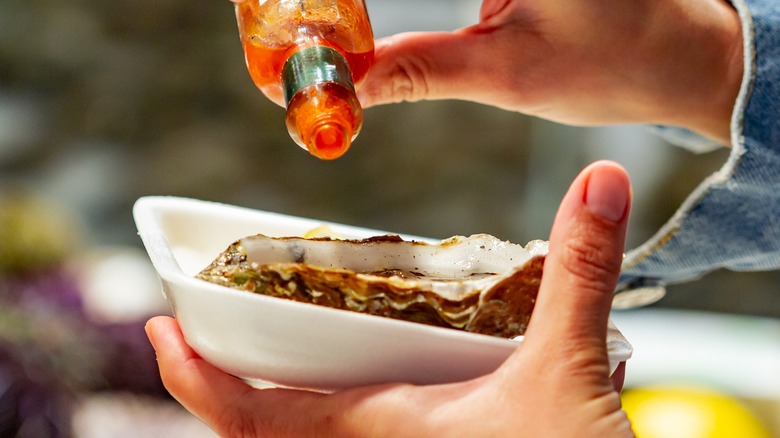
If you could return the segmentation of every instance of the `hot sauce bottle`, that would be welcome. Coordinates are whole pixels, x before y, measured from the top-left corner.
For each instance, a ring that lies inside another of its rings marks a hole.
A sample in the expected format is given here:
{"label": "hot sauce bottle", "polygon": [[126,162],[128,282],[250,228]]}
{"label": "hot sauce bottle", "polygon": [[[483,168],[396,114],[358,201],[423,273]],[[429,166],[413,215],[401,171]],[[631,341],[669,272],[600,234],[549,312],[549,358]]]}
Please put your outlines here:
{"label": "hot sauce bottle", "polygon": [[241,41],[250,75],[257,87],[271,100],[287,107],[286,124],[293,141],[320,159],[336,159],[345,153],[360,130],[362,123],[362,109],[355,94],[355,87],[365,76],[373,62],[374,48],[373,33],[363,0],[247,0],[236,4],[236,14]]}

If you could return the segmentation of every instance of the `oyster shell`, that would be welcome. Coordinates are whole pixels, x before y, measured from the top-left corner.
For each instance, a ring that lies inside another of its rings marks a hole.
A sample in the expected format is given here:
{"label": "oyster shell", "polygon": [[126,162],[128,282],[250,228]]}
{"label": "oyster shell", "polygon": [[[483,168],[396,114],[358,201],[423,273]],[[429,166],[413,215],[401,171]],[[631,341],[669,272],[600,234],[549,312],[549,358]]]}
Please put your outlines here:
{"label": "oyster shell", "polygon": [[197,278],[233,288],[276,297],[386,317],[508,338],[523,334],[530,319],[539,286],[547,244],[542,241],[532,241],[525,247],[500,240],[487,234],[479,234],[468,237],[456,236],[434,244],[406,240],[394,235],[379,236],[361,240],[343,240],[327,238],[269,237],[260,234],[244,238],[234,243],[198,274]]}

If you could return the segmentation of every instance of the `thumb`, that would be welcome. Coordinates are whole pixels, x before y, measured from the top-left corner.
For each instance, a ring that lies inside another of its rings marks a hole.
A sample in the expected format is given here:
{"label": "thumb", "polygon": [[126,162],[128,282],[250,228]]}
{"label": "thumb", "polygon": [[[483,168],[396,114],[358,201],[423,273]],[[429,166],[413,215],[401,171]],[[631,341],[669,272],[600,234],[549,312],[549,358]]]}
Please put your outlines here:
{"label": "thumb", "polygon": [[456,98],[475,101],[488,101],[480,94],[491,91],[491,85],[483,68],[474,67],[490,65],[490,58],[488,54],[491,49],[490,39],[487,33],[478,33],[469,27],[451,32],[409,32],[378,39],[376,43],[374,64],[365,80],[359,87],[358,94],[361,104],[365,107],[397,102]]}
{"label": "thumb", "polygon": [[550,354],[561,354],[550,360],[571,359],[580,352],[591,351],[606,359],[606,334],[610,308],[621,265],[631,199],[630,183],[626,173],[617,163],[597,162],[586,168],[574,181],[560,206],[551,232],[549,253],[546,259],[542,281],[533,315],[526,334],[527,347],[542,346]]}
{"label": "thumb", "polygon": [[[620,399],[609,378],[609,366],[606,341],[608,314],[621,264],[631,193],[628,177],[623,169],[614,163],[598,162],[588,167],[575,179],[560,206],[550,235],[550,246],[534,311],[522,344],[495,374],[503,388],[510,386],[509,393],[532,394],[532,405],[527,405],[535,414],[529,419],[528,435],[553,436],[632,436],[630,424],[620,406]],[[558,422],[550,422],[549,418],[560,418]]]}

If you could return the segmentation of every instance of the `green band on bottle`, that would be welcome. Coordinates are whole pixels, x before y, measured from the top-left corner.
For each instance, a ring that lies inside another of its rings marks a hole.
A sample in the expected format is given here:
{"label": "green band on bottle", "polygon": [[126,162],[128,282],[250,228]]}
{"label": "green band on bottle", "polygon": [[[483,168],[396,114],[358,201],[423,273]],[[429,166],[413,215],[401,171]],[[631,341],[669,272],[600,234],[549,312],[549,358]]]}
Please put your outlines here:
{"label": "green band on bottle", "polygon": [[349,66],[345,58],[337,50],[324,46],[313,46],[301,50],[292,55],[286,62],[282,71],[282,77],[284,88],[285,103],[289,104],[291,100],[299,90],[311,84],[326,82],[333,82],[338,83],[353,91],[354,87]]}

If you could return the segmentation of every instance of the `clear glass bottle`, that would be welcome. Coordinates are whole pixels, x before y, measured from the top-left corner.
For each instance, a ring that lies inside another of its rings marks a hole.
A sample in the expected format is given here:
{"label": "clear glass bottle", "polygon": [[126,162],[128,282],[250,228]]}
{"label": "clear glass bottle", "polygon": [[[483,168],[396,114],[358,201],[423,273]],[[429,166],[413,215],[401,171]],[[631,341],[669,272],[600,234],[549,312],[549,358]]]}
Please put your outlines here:
{"label": "clear glass bottle", "polygon": [[362,109],[355,95],[355,86],[361,82],[373,62],[374,48],[373,32],[363,0],[246,0],[236,5],[238,27],[249,73],[257,87],[271,100],[287,107],[286,122],[289,133],[296,143],[320,159],[334,159],[343,155],[359,132],[362,124]]}

